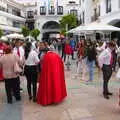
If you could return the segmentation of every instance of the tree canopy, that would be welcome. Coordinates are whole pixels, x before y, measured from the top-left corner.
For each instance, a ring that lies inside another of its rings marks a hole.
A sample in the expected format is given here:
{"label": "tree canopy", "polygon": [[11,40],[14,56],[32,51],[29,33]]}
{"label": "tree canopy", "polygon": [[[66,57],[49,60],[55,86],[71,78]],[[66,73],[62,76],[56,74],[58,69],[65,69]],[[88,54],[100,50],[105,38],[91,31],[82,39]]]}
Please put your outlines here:
{"label": "tree canopy", "polygon": [[0,28],[0,39],[2,37],[3,33],[3,32]]}
{"label": "tree canopy", "polygon": [[24,37],[25,37],[29,36],[30,32],[30,30],[25,26],[23,27],[22,28],[22,33]]}
{"label": "tree canopy", "polygon": [[38,37],[40,33],[39,29],[33,29],[30,33],[33,38],[34,36],[35,40],[37,40],[37,36]]}
{"label": "tree canopy", "polygon": [[76,27],[77,25],[77,17],[75,15],[71,14],[63,16],[61,20],[59,21],[61,29],[64,30],[62,29],[66,30],[66,24],[67,26],[68,31],[69,30]]}

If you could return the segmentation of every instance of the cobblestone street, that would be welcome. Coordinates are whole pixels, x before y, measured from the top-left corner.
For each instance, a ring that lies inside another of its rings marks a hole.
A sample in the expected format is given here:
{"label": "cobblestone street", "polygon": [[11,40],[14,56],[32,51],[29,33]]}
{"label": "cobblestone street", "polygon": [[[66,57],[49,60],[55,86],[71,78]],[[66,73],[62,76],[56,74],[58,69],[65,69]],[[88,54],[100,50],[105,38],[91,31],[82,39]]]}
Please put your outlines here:
{"label": "cobblestone street", "polygon": [[[109,100],[104,99],[102,95],[102,77],[98,76],[98,73],[96,68],[94,81],[92,83],[86,84],[86,82],[81,80],[80,77],[76,77],[76,67],[75,62],[72,61],[71,67],[71,71],[67,71],[65,67],[66,75],[66,79],[67,91],[68,95],[67,97],[62,103],[58,104],[51,105],[44,107],[29,101],[28,98],[26,87],[26,83],[25,78],[21,78],[22,86],[24,88],[24,92],[20,94],[22,94],[22,102],[16,102],[12,105],[8,105],[6,102],[6,98],[4,88],[4,83],[0,83],[0,120],[119,120],[120,118],[120,109],[118,105],[118,89],[120,86],[120,81],[115,79],[115,74],[114,72],[109,86],[111,91],[114,93]],[[88,77],[88,74],[85,76]]]}

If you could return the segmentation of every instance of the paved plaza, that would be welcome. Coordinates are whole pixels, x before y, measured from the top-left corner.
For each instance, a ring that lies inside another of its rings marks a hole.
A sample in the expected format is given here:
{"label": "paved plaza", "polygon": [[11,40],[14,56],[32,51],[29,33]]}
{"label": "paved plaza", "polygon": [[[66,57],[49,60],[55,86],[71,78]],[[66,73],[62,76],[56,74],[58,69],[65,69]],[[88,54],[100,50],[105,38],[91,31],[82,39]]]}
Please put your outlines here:
{"label": "paved plaza", "polygon": [[[24,87],[24,92],[20,94],[22,94],[22,101],[20,102],[16,102],[9,106],[6,102],[6,97],[4,87],[4,82],[0,83],[0,120],[120,120],[120,108],[118,105],[118,90],[120,86],[120,80],[115,79],[115,74],[114,72],[111,81],[109,85],[110,86],[110,90],[114,93],[113,96],[111,96],[109,100],[104,99],[102,95],[102,76],[98,74],[97,69],[95,71],[95,77],[93,82],[88,84],[80,79],[80,76],[76,76],[76,62],[74,61],[75,62],[72,61],[71,65],[71,69],[69,72],[65,67],[65,71],[67,90],[68,95],[67,97],[62,103],[58,104],[51,105],[44,107],[33,102],[28,100],[28,97],[26,87],[26,82],[25,78],[21,78],[22,84],[23,89]],[[87,72],[86,78],[88,78],[88,74]]]}

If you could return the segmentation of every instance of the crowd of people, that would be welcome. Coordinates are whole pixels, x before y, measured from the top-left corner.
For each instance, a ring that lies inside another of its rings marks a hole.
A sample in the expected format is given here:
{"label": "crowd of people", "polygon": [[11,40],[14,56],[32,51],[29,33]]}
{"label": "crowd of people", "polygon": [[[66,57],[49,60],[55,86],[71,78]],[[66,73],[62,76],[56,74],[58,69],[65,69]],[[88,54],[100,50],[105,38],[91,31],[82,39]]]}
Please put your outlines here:
{"label": "crowd of people", "polygon": [[[83,39],[83,38],[79,41],[78,42],[71,38],[65,39],[65,38],[60,41],[55,40],[47,42],[30,42],[17,39],[18,40],[12,40],[12,42],[6,42],[0,41],[0,80],[4,80],[5,84],[5,88],[7,97],[7,102],[10,104],[14,103],[13,102],[13,96],[15,97],[16,101],[20,101],[21,99],[20,90],[22,89],[22,85],[20,88],[20,75],[24,75],[26,78],[27,82],[27,86],[29,100],[33,100],[33,102],[37,102],[37,103],[42,105],[46,105],[54,103],[58,103],[62,101],[67,95],[66,86],[65,84],[64,65],[71,64],[71,59],[74,60],[76,59],[77,63],[76,70],[77,75],[82,74],[82,75],[81,79],[87,83],[91,82],[94,80],[94,76],[95,64],[97,67],[99,71],[100,69],[103,73],[103,95],[105,99],[109,99],[109,95],[113,95],[112,94],[108,89],[108,83],[111,77],[112,73],[112,71],[116,71],[116,64],[117,62],[120,68],[120,45],[115,41],[111,41],[107,42],[87,40]],[[88,72],[89,74],[89,79],[86,78],[86,73]],[[39,83],[39,87],[37,89],[37,83]],[[58,53],[56,52],[57,47],[58,49]],[[77,57],[76,58],[75,53],[77,53]]]}
{"label": "crowd of people", "polygon": [[[37,102],[37,103],[42,105],[46,105],[54,103],[58,103],[62,101],[67,95],[64,72],[64,66],[62,60],[57,53],[53,52],[47,42],[43,43],[44,42],[25,42],[21,40],[13,40],[13,41],[9,43],[9,42],[6,43],[1,41],[0,46],[1,44],[1,54],[2,52],[0,59],[1,76],[1,80],[4,80],[5,84],[5,87],[7,98],[8,105],[13,103],[13,96],[15,97],[16,101],[20,101],[21,99],[20,91],[22,88],[22,85],[20,89],[20,75],[24,75],[26,77],[27,83],[27,88],[29,100],[33,100],[33,102]],[[37,82],[39,85],[38,89],[37,87]]]}
{"label": "crowd of people", "polygon": [[[112,71],[117,71],[116,66],[117,66],[116,64],[117,62],[119,66],[120,64],[120,47],[119,42],[115,41],[116,40],[106,41],[91,41],[89,38],[88,40],[82,39],[77,43],[72,39],[68,39],[70,40],[65,41],[64,46],[62,58],[64,55],[64,61],[66,61],[66,57],[67,55],[69,62],[70,60],[70,55],[73,60],[76,58],[73,58],[75,50],[77,53],[77,66],[76,68],[77,76],[80,76],[81,73],[81,79],[87,83],[92,82],[94,79],[94,73],[96,66],[98,69],[99,72],[101,70],[103,73],[103,95],[105,99],[109,99],[109,95],[113,95],[112,94],[108,89],[108,83],[112,75]],[[87,71],[89,74],[89,80],[86,76]],[[100,72],[99,73],[100,75]]]}

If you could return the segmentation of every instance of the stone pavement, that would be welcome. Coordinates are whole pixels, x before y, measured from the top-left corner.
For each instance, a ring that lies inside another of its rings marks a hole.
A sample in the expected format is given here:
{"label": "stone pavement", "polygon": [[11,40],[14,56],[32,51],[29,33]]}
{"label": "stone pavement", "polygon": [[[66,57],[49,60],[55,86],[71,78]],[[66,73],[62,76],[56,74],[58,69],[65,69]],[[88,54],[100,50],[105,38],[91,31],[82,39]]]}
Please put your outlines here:
{"label": "stone pavement", "polygon": [[[65,67],[66,75],[66,79],[67,91],[68,95],[67,97],[62,103],[58,104],[51,105],[44,107],[35,103],[29,101],[28,98],[26,88],[26,83],[25,78],[22,78],[22,87],[24,88],[24,92],[22,94],[22,101],[20,102],[16,102],[12,105],[8,105],[6,102],[6,97],[4,89],[4,83],[0,83],[0,120],[120,120],[120,108],[118,105],[118,89],[120,86],[120,80],[116,80],[115,75],[115,73],[114,73],[110,82],[110,89],[114,94],[115,95],[111,96],[109,100],[104,99],[102,95],[102,78],[98,73],[96,69],[95,73],[95,77],[93,83],[86,84],[86,82],[81,80],[79,76],[76,76],[76,63],[72,61],[71,66],[71,70],[67,71]],[[88,74],[87,72],[86,78],[88,79]]]}

